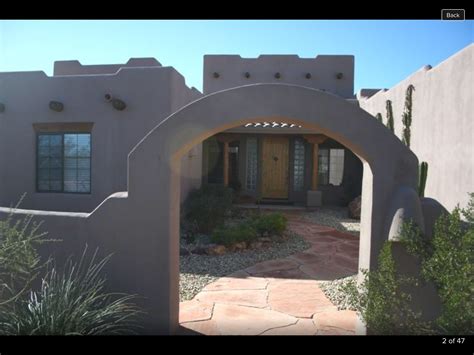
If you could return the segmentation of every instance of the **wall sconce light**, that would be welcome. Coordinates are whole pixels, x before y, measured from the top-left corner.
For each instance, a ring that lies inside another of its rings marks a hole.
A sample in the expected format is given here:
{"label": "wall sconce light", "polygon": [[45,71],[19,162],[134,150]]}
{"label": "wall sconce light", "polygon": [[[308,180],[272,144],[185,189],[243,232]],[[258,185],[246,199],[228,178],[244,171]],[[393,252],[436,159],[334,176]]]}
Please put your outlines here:
{"label": "wall sconce light", "polygon": [[213,73],[213,77],[217,79],[218,78],[220,77],[219,73],[215,72]]}
{"label": "wall sconce light", "polygon": [[107,94],[104,95],[105,100],[108,102],[110,102],[112,99],[112,95],[107,93]]}
{"label": "wall sconce light", "polygon": [[278,72],[276,73],[275,74],[275,78],[280,79],[281,78],[281,74]]}
{"label": "wall sconce light", "polygon": [[0,113],[6,112],[5,111],[5,104],[1,103],[0,104]]}
{"label": "wall sconce light", "polygon": [[343,73],[340,72],[336,74],[336,78],[338,79],[342,79],[343,77]]}
{"label": "wall sconce light", "polygon": [[60,112],[63,111],[64,107],[63,103],[56,101],[50,101],[49,104],[49,108],[54,111],[56,112]]}
{"label": "wall sconce light", "polygon": [[311,79],[312,76],[311,73],[306,73],[305,77],[307,78],[305,79]]}
{"label": "wall sconce light", "polygon": [[248,79],[250,77],[250,73],[248,72],[247,72],[243,75]]}

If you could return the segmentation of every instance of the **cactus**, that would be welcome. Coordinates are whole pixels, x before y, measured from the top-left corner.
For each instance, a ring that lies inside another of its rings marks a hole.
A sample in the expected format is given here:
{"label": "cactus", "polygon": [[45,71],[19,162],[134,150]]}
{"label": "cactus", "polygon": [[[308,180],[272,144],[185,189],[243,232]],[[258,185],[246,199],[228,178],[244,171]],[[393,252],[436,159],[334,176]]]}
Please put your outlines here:
{"label": "cactus", "polygon": [[387,122],[386,124],[389,129],[393,132],[394,132],[394,122],[393,115],[392,104],[391,100],[387,100],[386,102],[386,106]]}
{"label": "cactus", "polygon": [[410,129],[412,121],[412,94],[415,89],[413,85],[409,85],[406,90],[405,107],[404,111],[402,115],[402,122],[404,126],[403,132],[403,136],[402,140],[404,144],[408,147],[410,147],[411,133],[411,129]]}
{"label": "cactus", "polygon": [[422,162],[419,167],[419,176],[418,191],[419,197],[424,197],[424,192],[426,185],[428,170],[428,163],[426,162]]}
{"label": "cactus", "polygon": [[377,116],[375,116],[378,121],[383,122],[382,115],[380,112],[375,115]]}

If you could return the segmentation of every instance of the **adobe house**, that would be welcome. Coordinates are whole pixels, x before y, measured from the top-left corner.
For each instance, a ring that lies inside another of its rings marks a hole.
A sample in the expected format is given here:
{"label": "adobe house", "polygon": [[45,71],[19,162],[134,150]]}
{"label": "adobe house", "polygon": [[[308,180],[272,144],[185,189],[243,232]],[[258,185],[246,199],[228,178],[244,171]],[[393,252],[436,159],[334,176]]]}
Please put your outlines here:
{"label": "adobe house", "polygon": [[[239,181],[242,194],[254,200],[283,200],[312,206],[327,203],[340,203],[358,193],[355,187],[344,185],[350,172],[355,182],[362,175],[362,205],[359,262],[359,269],[373,269],[384,240],[396,240],[402,221],[410,219],[429,235],[433,222],[442,210],[438,200],[449,209],[454,198],[462,204],[472,186],[472,157],[472,90],[474,45],[470,45],[434,68],[424,68],[390,90],[363,90],[355,97],[353,93],[354,58],[350,56],[319,56],[313,59],[303,59],[296,56],[261,56],[256,59],[243,59],[238,56],[206,56],[204,68],[204,94],[186,86],[184,79],[174,68],[161,66],[155,59],[132,59],[124,65],[83,66],[77,61],[55,63],[54,75],[50,77],[41,72],[0,73],[0,206],[11,206],[26,191],[26,197],[20,209],[14,211],[15,218],[30,214],[43,221],[43,229],[63,242],[48,246],[59,262],[72,253],[80,253],[87,242],[91,248],[99,247],[102,254],[115,253],[106,268],[111,290],[142,295],[146,312],[144,332],[151,334],[174,333],[178,324],[179,298],[179,206],[189,190],[206,182],[232,185]],[[412,151],[399,140],[400,124],[395,120],[395,135],[373,116],[382,111],[387,98],[393,101],[395,119],[403,108],[404,93],[407,84],[415,85]],[[417,192],[419,159],[430,163],[426,195],[434,198],[419,198]],[[424,290],[419,292],[418,302],[425,307],[434,308]],[[0,219],[10,213],[10,208],[0,207]],[[415,269],[414,263],[402,262],[407,269]]]}
{"label": "adobe house", "polygon": [[[26,192],[23,208],[61,211],[90,212],[113,192],[126,190],[126,155],[151,129],[170,114],[203,95],[196,89],[187,87],[181,75],[172,68],[163,66],[153,58],[132,59],[124,65],[82,65],[76,61],[55,61],[54,77],[48,78],[41,72],[1,73],[2,82],[8,89],[1,93],[6,108],[1,121],[9,135],[1,140],[7,153],[20,136],[24,144],[15,148],[14,156],[7,154],[2,156],[3,162],[3,188],[0,194],[0,205],[9,206]],[[239,191],[243,199],[253,202],[283,202],[314,206],[324,204],[345,205],[361,193],[362,165],[359,159],[341,144],[324,135],[296,124],[287,123],[275,117],[269,117],[261,122],[254,122],[230,129],[213,136],[193,148],[183,160],[182,200],[190,189],[199,187],[201,183],[217,183],[231,186]],[[356,104],[353,93],[354,83],[354,56],[340,55],[305,58],[289,55],[276,56],[264,55],[252,60],[233,55],[207,55],[204,59],[204,95],[231,88],[256,83],[282,83],[299,85],[325,91]]]}

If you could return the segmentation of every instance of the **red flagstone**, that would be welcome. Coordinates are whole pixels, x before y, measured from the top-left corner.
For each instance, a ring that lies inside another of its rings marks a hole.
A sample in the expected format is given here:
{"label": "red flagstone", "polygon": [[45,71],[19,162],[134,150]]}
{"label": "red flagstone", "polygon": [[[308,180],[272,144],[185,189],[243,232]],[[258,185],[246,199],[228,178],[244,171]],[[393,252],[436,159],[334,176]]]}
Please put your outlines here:
{"label": "red flagstone", "polygon": [[356,313],[352,311],[339,311],[327,298],[318,285],[318,281],[336,279],[357,273],[359,238],[348,233],[340,232],[328,227],[320,226],[303,219],[298,214],[291,214],[289,218],[288,229],[302,236],[312,245],[309,249],[286,258],[262,262],[219,279],[208,285],[191,301],[181,302],[180,307],[180,321],[183,328],[202,334],[213,335],[347,335],[355,334],[356,320]]}

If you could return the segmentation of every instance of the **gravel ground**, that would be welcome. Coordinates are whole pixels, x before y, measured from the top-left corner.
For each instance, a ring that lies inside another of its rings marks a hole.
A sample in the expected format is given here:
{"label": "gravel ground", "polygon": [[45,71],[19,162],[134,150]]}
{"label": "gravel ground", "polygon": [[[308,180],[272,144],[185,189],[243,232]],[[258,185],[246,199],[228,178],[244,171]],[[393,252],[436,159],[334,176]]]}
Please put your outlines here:
{"label": "gravel ground", "polygon": [[359,236],[360,230],[360,220],[351,219],[348,214],[348,210],[347,207],[321,207],[314,211],[308,212],[305,213],[304,217],[309,220],[317,224],[323,225],[327,226],[332,227],[340,231],[347,232]]}
{"label": "gravel ground", "polygon": [[338,310],[345,310],[343,309],[355,310],[350,301],[346,291],[344,290],[348,285],[357,281],[357,275],[353,275],[345,278],[337,279],[338,280],[320,282],[320,286],[322,290],[325,294],[331,301],[334,305],[338,307]]}
{"label": "gravel ground", "polygon": [[263,261],[282,258],[307,249],[311,246],[301,237],[293,233],[289,233],[289,239],[280,243],[275,243],[270,247],[231,253],[227,253],[220,256],[196,255],[180,256],[180,301],[190,300],[208,284],[219,278],[234,272],[251,266]]}

